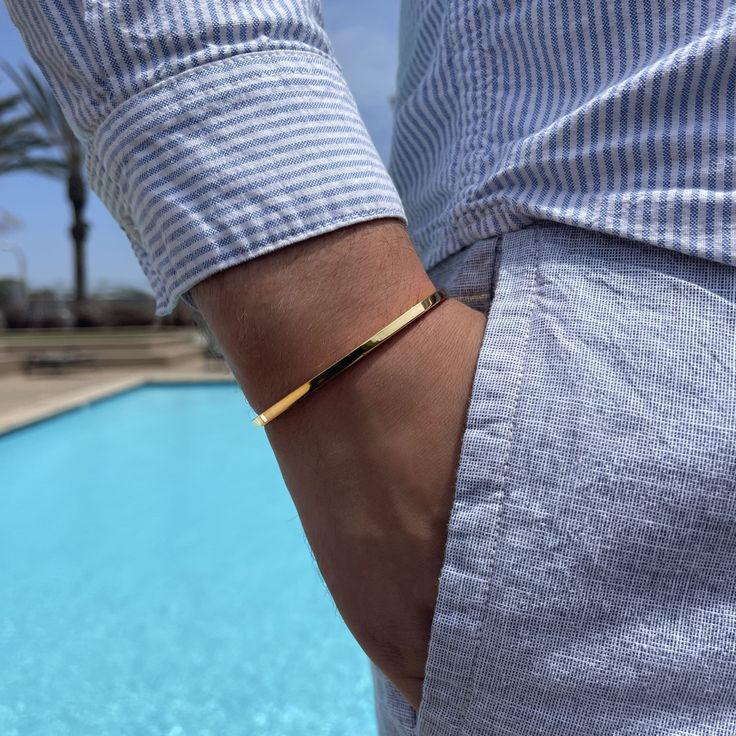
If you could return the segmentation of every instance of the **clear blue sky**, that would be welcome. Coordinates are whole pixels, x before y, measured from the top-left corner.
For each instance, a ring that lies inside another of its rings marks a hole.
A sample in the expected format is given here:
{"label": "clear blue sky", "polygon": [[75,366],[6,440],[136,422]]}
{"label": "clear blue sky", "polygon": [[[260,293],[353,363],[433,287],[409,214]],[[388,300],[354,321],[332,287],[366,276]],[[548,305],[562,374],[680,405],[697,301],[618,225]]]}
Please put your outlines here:
{"label": "clear blue sky", "polygon": [[[360,3],[341,0],[323,0],[325,21],[337,55],[371,134],[382,156],[387,160],[390,146],[391,114],[388,99],[393,94],[397,54],[398,0],[374,0]],[[71,283],[72,261],[68,235],[69,215],[62,183],[36,176],[17,174],[0,178],[0,209],[8,211],[24,223],[22,228],[4,237],[23,248],[28,261],[29,281],[33,287],[48,286],[67,288]],[[125,285],[147,288],[146,282],[123,234],[94,194],[87,213],[91,226],[88,248],[88,267],[90,288]],[[9,18],[4,3],[0,0],[0,57],[14,64],[31,60]],[[10,255],[0,252],[0,277],[16,275],[15,263]],[[9,93],[12,85],[4,79],[0,79],[0,95]]]}

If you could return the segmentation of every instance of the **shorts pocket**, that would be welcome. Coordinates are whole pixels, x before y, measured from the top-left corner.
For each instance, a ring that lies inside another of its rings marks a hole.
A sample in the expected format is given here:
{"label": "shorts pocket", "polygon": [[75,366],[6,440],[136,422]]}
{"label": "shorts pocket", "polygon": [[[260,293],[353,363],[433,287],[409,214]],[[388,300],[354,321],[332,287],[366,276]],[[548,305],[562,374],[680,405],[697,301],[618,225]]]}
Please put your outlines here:
{"label": "shorts pocket", "polygon": [[479,632],[485,619],[486,601],[492,571],[496,529],[503,510],[506,466],[514,431],[514,422],[533,309],[538,256],[536,235],[530,231],[520,247],[504,254],[501,237],[480,241],[447,259],[429,273],[437,287],[444,287],[451,296],[488,315],[476,368],[456,476],[455,495],[448,525],[448,535],[432,627],[422,700],[418,714],[380,670],[373,667],[377,719],[381,736],[418,736],[455,733],[470,700]]}
{"label": "shorts pocket", "polygon": [[[478,242],[450,256],[429,272],[434,284],[439,288],[444,288],[450,296],[487,315],[493,296],[493,290],[498,262],[500,258],[500,237]],[[372,665],[377,720],[381,736],[410,736],[416,732],[417,712],[384,674],[376,667]],[[483,344],[488,339],[485,334]]]}
{"label": "shorts pocket", "polygon": [[[539,257],[538,228],[532,226],[523,238],[515,238],[515,247],[507,252],[497,242],[493,268],[485,268],[485,277],[492,300],[476,370],[457,471],[454,500],[448,527],[448,536],[432,627],[422,700],[413,732],[419,736],[454,734],[461,727],[473,693],[479,638],[486,615],[499,524],[503,515],[509,458],[514,436],[520,396],[536,299],[536,286]],[[473,245],[461,269],[453,276],[450,290],[461,298],[466,284],[468,293],[477,287],[479,250]]]}

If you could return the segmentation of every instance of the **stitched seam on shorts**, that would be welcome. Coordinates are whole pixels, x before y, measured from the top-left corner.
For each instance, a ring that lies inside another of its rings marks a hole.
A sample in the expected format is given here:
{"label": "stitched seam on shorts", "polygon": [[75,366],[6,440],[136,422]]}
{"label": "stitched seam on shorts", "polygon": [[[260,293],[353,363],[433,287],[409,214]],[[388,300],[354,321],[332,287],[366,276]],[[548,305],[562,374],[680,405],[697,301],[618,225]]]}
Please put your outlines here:
{"label": "stitched seam on shorts", "polygon": [[[461,493],[459,486],[465,457],[467,450],[467,431],[472,419],[478,385],[478,364],[465,417],[466,431],[464,435],[454,481],[456,497],[453,502],[453,507],[448,528],[448,537],[442,569],[441,580],[445,573],[451,553],[450,549],[453,544],[452,517],[457,511],[457,494]],[[432,694],[426,692],[427,680],[432,680],[432,675],[427,675],[423,696],[421,708],[416,714],[416,721],[411,734],[438,733],[437,727],[444,729],[445,725],[438,724],[435,718],[444,711],[426,705]],[[479,306],[471,304],[467,305],[477,309],[486,315],[487,321],[484,330],[483,340],[478,358],[478,363],[482,363],[482,356],[489,339],[489,323],[493,307],[490,297],[490,281],[493,269],[486,271],[484,266],[483,272],[487,286],[487,290],[480,292],[473,292],[472,296],[483,295],[486,302],[481,310]],[[469,267],[467,260],[469,253],[465,253],[453,276],[447,283],[448,288],[453,297],[463,301],[463,274],[468,272]],[[458,703],[462,698],[462,693],[453,699],[452,712],[452,718],[445,721],[453,731],[458,727],[461,721],[461,714],[457,709]],[[474,606],[477,610],[470,623],[472,632],[482,627],[482,602]],[[434,650],[432,643],[438,635],[439,641],[443,641],[442,636],[437,634],[434,618],[428,658],[428,667],[433,658]],[[493,247],[494,265],[499,260],[500,238],[493,238]],[[441,601],[446,598],[448,594],[440,583],[437,601],[437,607],[441,607]],[[484,247],[489,244],[491,240],[483,240],[473,245],[469,250],[480,246]],[[467,640],[472,646],[476,639],[471,635]],[[469,670],[468,674],[473,675],[470,667],[464,666],[462,671]],[[427,713],[430,719],[428,728],[423,728],[427,723]],[[484,595],[482,589],[478,596]],[[472,658],[472,650],[468,657]],[[504,455],[502,450],[499,455]],[[457,635],[453,633],[448,636]]]}
{"label": "stitched seam on shorts", "polygon": [[[531,337],[531,326],[533,315],[539,299],[540,243],[540,227],[534,226],[534,269],[533,282],[527,310],[524,321],[526,331],[523,348],[524,355],[522,365],[514,389],[514,411],[505,454],[501,479],[503,498],[500,505],[498,522],[495,527],[492,548],[491,566],[488,573],[482,611],[487,612],[492,585],[491,580],[495,571],[495,563],[498,544],[506,517],[505,513],[508,497],[508,477],[513,446],[518,428],[521,390],[529,363],[529,348]],[[469,733],[465,730],[478,688],[478,665],[480,642],[488,624],[489,617],[486,613],[482,624],[476,630],[474,636],[475,644],[471,672],[472,687],[465,697],[463,706],[464,714],[456,731],[459,736]]]}

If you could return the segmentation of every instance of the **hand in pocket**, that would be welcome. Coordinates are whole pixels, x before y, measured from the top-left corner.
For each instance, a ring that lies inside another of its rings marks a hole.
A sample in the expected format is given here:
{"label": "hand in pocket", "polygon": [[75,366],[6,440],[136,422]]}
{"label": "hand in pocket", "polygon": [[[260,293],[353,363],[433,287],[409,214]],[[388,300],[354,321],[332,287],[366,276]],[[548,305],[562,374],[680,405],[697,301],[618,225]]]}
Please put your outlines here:
{"label": "hand in pocket", "polygon": [[429,314],[381,349],[269,425],[269,436],[320,569],[344,620],[370,658],[389,678],[416,709],[420,702],[430,631],[453,496],[456,471],[477,358],[483,336],[485,317],[452,299]]}

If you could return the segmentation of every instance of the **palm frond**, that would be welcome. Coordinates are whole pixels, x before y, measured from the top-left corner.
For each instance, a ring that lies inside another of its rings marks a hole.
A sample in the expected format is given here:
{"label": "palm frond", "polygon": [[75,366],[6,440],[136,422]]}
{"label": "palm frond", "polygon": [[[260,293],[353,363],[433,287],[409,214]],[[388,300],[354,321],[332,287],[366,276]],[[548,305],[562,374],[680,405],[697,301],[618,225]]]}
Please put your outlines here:
{"label": "palm frond", "polygon": [[23,172],[38,173],[55,178],[64,178],[66,173],[66,166],[64,162],[57,159],[40,157],[28,157],[4,158],[0,150],[0,175],[16,172]]}
{"label": "palm frond", "polygon": [[14,111],[17,107],[20,101],[20,98],[18,94],[15,94],[0,98],[0,117],[10,111]]}
{"label": "palm frond", "polygon": [[0,98],[0,174],[21,171],[32,171],[59,178],[64,176],[65,164],[63,159],[51,154],[52,148],[43,130],[36,124],[35,120],[23,107],[20,94]]}
{"label": "palm frond", "polygon": [[71,145],[76,146],[78,141],[66,120],[60,107],[49,86],[27,65],[23,65],[16,69],[4,62],[0,66],[4,72],[15,85],[21,103],[36,123],[44,129],[51,145],[67,148]]}

